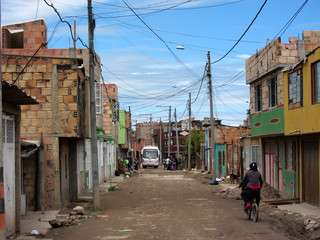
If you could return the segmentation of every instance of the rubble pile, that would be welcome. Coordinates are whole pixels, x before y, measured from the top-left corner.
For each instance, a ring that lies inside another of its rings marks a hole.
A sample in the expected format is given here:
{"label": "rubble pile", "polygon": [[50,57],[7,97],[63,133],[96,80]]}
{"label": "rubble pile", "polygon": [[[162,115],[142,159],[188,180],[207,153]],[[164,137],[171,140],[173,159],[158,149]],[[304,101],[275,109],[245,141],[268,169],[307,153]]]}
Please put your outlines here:
{"label": "rubble pile", "polygon": [[53,229],[54,228],[65,227],[75,223],[78,223],[84,219],[88,218],[87,214],[86,216],[85,214],[85,210],[82,206],[78,206],[72,209],[74,210],[72,211],[68,214],[58,214],[56,218],[57,219],[50,220],[49,223]]}

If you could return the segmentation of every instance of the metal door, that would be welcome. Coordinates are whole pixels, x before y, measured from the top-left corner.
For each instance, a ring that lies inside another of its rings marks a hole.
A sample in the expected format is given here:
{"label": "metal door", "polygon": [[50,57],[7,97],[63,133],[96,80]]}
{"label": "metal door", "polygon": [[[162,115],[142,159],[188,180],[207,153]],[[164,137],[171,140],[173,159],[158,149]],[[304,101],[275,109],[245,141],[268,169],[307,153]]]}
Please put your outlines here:
{"label": "metal door", "polygon": [[6,230],[7,236],[14,234],[15,230],[15,118],[7,115],[3,115],[2,127],[3,131],[3,163],[4,181],[5,215]]}

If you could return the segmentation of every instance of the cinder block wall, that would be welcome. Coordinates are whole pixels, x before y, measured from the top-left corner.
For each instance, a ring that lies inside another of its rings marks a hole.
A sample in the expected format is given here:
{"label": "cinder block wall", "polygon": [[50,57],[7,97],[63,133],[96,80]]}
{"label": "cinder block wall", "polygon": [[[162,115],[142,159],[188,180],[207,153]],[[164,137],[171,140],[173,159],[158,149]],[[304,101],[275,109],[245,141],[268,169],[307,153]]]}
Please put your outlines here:
{"label": "cinder block wall", "polygon": [[103,92],[103,128],[106,132],[103,134],[110,136],[115,137],[115,126],[113,126],[112,119],[113,115],[112,110],[112,102],[117,102],[118,100],[118,89],[116,85],[114,84],[104,84],[104,86],[102,86]]}
{"label": "cinder block wall", "polygon": [[[281,38],[278,38],[273,41],[246,60],[246,80],[247,84],[250,84],[252,80],[256,79],[258,77],[262,74],[280,64],[290,64],[295,63],[302,59],[299,55],[299,51],[304,50],[304,55],[306,55],[314,49],[320,45],[320,31],[303,31],[303,37],[302,39],[304,43],[303,45],[299,45],[299,41],[298,37],[290,37],[288,43],[281,43]],[[304,49],[299,49],[299,47],[304,47]]]}
{"label": "cinder block wall", "polygon": [[[299,41],[298,37],[290,37],[288,43],[281,43],[281,39],[278,38],[273,41],[246,60],[246,83],[250,85],[250,113],[255,114],[255,86],[261,83],[262,85],[262,111],[269,109],[268,102],[268,80],[273,76],[277,76],[277,106],[283,106],[284,102],[284,97],[283,93],[284,89],[283,82],[283,73],[278,71],[272,71],[277,67],[282,67],[299,62],[303,59],[303,57],[320,45],[320,31],[303,31],[303,39]],[[269,74],[262,75],[266,73]]]}
{"label": "cinder block wall", "polygon": [[18,75],[28,59],[28,57],[8,55],[3,55],[2,59],[2,64],[3,78],[10,83],[14,83],[22,88],[28,94],[34,97],[39,101],[39,105],[31,105],[21,106],[21,137],[24,139],[42,141],[44,146],[44,161],[45,183],[44,201],[45,209],[60,209],[59,159],[59,137],[79,137],[79,126],[81,115],[79,114],[78,95],[77,89],[78,79],[76,60],[70,59],[46,58],[39,57],[32,61],[32,62],[17,79]]}

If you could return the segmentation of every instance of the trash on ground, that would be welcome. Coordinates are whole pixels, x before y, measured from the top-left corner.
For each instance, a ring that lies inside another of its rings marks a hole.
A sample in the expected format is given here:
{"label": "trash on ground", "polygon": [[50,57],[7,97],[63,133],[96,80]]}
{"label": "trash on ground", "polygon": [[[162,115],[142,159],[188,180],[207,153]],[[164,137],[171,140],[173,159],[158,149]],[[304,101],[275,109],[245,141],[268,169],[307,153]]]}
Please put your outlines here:
{"label": "trash on ground", "polygon": [[32,230],[31,233],[31,235],[35,235],[38,236],[39,234],[40,233],[36,230]]}

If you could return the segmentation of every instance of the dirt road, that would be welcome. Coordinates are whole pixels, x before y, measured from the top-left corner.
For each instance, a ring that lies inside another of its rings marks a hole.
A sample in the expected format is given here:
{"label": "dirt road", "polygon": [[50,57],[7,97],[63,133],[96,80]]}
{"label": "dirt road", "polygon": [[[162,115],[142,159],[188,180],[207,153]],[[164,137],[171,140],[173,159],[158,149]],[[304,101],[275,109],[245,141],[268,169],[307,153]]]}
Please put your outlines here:
{"label": "dirt road", "polygon": [[255,223],[246,219],[246,215],[241,209],[242,202],[238,200],[224,199],[216,194],[221,190],[221,186],[214,186],[202,183],[196,179],[193,173],[178,171],[174,172],[148,168],[142,169],[132,177],[124,180],[120,185],[120,190],[106,193],[101,195],[101,206],[104,210],[95,217],[91,218],[79,225],[51,230],[46,237],[56,239],[80,240],[85,239],[169,239],[242,239],[269,239],[294,239],[278,229],[262,208],[259,222]]}

